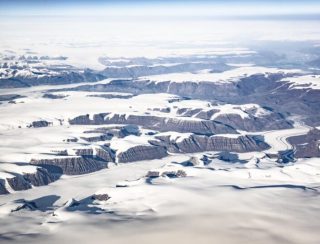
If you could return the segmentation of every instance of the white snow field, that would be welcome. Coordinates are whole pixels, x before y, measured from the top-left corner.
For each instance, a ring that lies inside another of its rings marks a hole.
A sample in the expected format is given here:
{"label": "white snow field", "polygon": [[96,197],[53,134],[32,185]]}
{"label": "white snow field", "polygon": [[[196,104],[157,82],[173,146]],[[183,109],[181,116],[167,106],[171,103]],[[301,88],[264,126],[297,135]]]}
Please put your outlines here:
{"label": "white snow field", "polygon": [[305,76],[292,77],[288,79],[283,79],[283,81],[288,82],[290,86],[291,89],[316,89],[316,90],[320,89],[320,76],[318,75],[303,75]]}
{"label": "white snow field", "polygon": [[[188,9],[187,4],[178,10],[163,8],[160,2],[146,7],[130,7],[122,11],[122,7],[93,9],[90,4],[84,9],[48,9],[50,13],[40,11],[30,14],[33,5],[19,11],[13,8],[7,13],[0,7],[0,244],[26,243],[39,244],[73,243],[150,244],[182,243],[187,244],[320,244],[320,238],[320,45],[319,20],[316,8],[304,7],[313,14],[293,14],[290,5],[282,5],[272,11],[265,2],[249,15],[251,2],[241,8],[228,9],[234,16],[230,19],[219,15],[220,7],[212,9],[200,4],[200,9]],[[212,15],[213,9],[222,19]]]}
{"label": "white snow field", "polygon": [[[274,160],[268,159],[265,155],[290,148],[285,139],[290,136],[303,134],[308,131],[308,127],[298,125],[291,129],[268,131],[261,133],[271,148],[262,152],[238,153],[238,158],[246,163],[228,163],[213,156],[219,152],[207,152],[191,154],[171,154],[163,159],[142,161],[115,165],[109,163],[109,168],[83,175],[71,176],[64,175],[54,183],[22,191],[15,191],[7,187],[10,194],[0,196],[0,216],[1,242],[6,243],[53,243],[75,241],[79,243],[97,242],[103,240],[113,243],[151,243],[175,242],[183,239],[185,243],[207,243],[213,241],[221,243],[254,243],[316,243],[319,239],[317,232],[319,226],[319,192],[320,168],[318,159],[300,159],[296,162],[281,166]],[[237,114],[242,118],[248,118],[247,111],[253,111],[256,117],[269,115],[270,111],[265,110],[256,104],[235,105],[229,104],[208,106],[208,102],[199,100],[184,100],[174,103],[168,102],[178,97],[171,94],[146,94],[124,99],[109,99],[87,96],[102,93],[70,91],[53,93],[67,95],[64,99],[52,100],[41,97],[48,87],[21,88],[18,93],[27,97],[16,99],[16,104],[7,103],[0,106],[1,113],[0,179],[12,178],[14,174],[35,172],[36,167],[16,164],[38,158],[53,158],[51,152],[67,149],[69,156],[77,148],[95,148],[104,142],[88,143],[82,140],[75,142],[66,142],[64,139],[88,136],[84,131],[99,128],[112,127],[112,125],[69,125],[68,119],[90,111],[90,119],[95,113],[112,112],[106,117],[112,117],[116,114],[144,114],[164,116],[158,109],[171,108],[170,112],[164,115],[169,118],[175,118],[178,109],[185,108],[218,109],[211,119],[223,114]],[[147,145],[152,136],[145,134],[138,136],[131,135],[124,138],[113,138],[109,145],[119,153],[137,145]],[[186,173],[186,177],[171,178],[167,176],[153,179],[146,177],[149,171],[164,172],[181,170]],[[190,167],[183,166],[183,162],[192,157],[200,158],[204,155],[214,158],[209,164]],[[193,133],[161,132],[157,136],[169,136],[171,141],[181,142]],[[41,128],[27,128],[32,121],[43,119],[54,123],[50,126]],[[22,199],[37,202],[38,209],[34,210],[24,209],[17,211],[23,204]],[[108,201],[88,200],[94,194],[107,194],[111,197]],[[238,138],[237,134],[217,135]],[[184,119],[193,120],[200,120],[194,117]],[[75,205],[75,201],[80,201],[80,205]],[[249,132],[239,131],[244,135]],[[98,132],[89,135],[100,135]]]}
{"label": "white snow field", "polygon": [[251,67],[250,63],[248,67],[238,67],[234,69],[223,72],[216,73],[209,70],[203,70],[196,73],[192,73],[188,72],[184,73],[176,73],[161,75],[155,75],[143,77],[143,79],[148,79],[152,81],[161,82],[167,81],[176,82],[188,82],[186,81],[195,82],[200,82],[207,81],[205,82],[224,83],[228,83],[237,82],[240,78],[249,76],[255,74],[259,74],[266,75],[272,73],[290,73],[294,74],[297,73],[301,73],[302,71],[298,69],[285,69],[271,68],[252,66]]}

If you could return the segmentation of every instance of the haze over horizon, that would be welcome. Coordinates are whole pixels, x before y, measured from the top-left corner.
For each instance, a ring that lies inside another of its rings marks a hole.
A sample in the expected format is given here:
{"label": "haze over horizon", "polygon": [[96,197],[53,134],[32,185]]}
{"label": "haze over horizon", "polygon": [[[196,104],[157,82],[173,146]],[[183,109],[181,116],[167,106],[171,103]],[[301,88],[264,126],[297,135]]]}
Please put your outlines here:
{"label": "haze over horizon", "polygon": [[124,1],[116,1],[112,0],[106,1],[99,0],[91,1],[86,0],[80,1],[68,0],[70,1],[57,1],[35,0],[27,1],[15,0],[11,1],[5,0],[1,0],[0,3],[1,10],[0,11],[1,15],[26,15],[59,16],[63,15],[72,16],[76,15],[83,16],[146,16],[153,17],[158,16],[177,17],[200,17],[204,18],[215,17],[229,17],[272,16],[280,15],[287,16],[301,16],[312,15],[313,17],[319,17],[320,11],[320,2],[311,0],[303,1],[290,1],[286,0],[276,1],[252,1],[254,0],[237,1],[233,0],[225,1],[218,0],[214,1],[182,1],[178,0],[170,1]]}

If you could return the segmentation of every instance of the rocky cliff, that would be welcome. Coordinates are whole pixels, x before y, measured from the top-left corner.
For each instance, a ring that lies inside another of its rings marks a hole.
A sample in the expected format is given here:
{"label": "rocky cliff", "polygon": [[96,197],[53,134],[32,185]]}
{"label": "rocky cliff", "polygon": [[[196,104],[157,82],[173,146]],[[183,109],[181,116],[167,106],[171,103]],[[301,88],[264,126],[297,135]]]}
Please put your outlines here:
{"label": "rocky cliff", "polygon": [[287,138],[287,140],[294,148],[293,153],[295,158],[305,158],[316,157],[320,157],[320,131],[316,128],[312,128],[307,134],[298,136],[291,137]]}
{"label": "rocky cliff", "polygon": [[108,113],[101,113],[93,116],[93,119],[90,119],[89,115],[85,115],[79,116],[68,121],[73,125],[86,125],[113,124],[125,124],[138,125],[148,129],[151,129],[161,131],[171,131],[193,133],[205,135],[222,134],[228,133],[231,134],[237,134],[236,130],[230,126],[224,124],[220,122],[208,120],[196,120],[184,118],[172,118],[162,117],[147,115],[135,115],[115,114],[111,115]]}
{"label": "rocky cliff", "polygon": [[72,175],[76,175],[89,173],[100,170],[107,167],[107,166],[106,162],[90,157],[82,157],[78,156],[80,157],[59,157],[51,159],[33,159],[30,163],[34,165],[38,165],[43,167],[47,169],[49,172],[61,174]]}
{"label": "rocky cliff", "polygon": [[157,146],[149,145],[151,146],[145,145],[140,145],[129,148],[128,150],[121,152],[117,155],[118,162],[123,163],[127,162],[140,161],[145,160],[160,159],[167,156],[167,151],[165,147],[161,146]]}
{"label": "rocky cliff", "polygon": [[17,191],[24,190],[32,188],[32,186],[39,186],[46,185],[56,180],[58,178],[52,174],[45,169],[43,168],[38,167],[36,172],[34,173],[28,173],[20,175],[21,174],[15,174],[15,176],[11,178],[6,178],[7,182],[13,190]]}
{"label": "rocky cliff", "polygon": [[253,136],[241,136],[233,138],[226,137],[220,136],[210,136],[194,135],[190,135],[189,137],[182,140],[172,141],[169,136],[163,136],[155,137],[162,142],[153,141],[152,143],[160,145],[166,145],[169,152],[180,153],[190,153],[208,151],[219,151],[242,152],[261,151],[269,148],[269,145],[265,143],[261,137]]}

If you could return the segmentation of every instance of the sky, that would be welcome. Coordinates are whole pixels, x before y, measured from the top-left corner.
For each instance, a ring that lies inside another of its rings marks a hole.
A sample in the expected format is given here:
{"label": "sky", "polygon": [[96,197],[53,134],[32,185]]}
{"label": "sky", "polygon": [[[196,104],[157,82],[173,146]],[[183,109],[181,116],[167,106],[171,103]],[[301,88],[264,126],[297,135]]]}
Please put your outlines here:
{"label": "sky", "polygon": [[60,56],[68,56],[73,65],[82,65],[87,68],[89,62],[92,68],[99,68],[101,64],[97,61],[99,56],[126,57],[148,56],[153,57],[176,55],[200,54],[210,52],[211,48],[230,46],[241,47],[257,42],[274,41],[320,41],[320,0],[315,1],[309,0],[300,1],[294,0],[243,1],[239,0],[217,0],[213,1],[189,0],[136,1],[114,0],[105,1],[99,0],[0,0],[0,50],[11,50],[22,53],[29,49],[43,55]]}
{"label": "sky", "polygon": [[262,16],[281,15],[320,16],[320,1],[312,0],[299,1],[297,0],[271,0],[267,1],[249,0],[215,0],[211,1],[199,0],[170,0],[148,0],[138,0],[134,1],[124,0],[55,0],[0,0],[0,15],[55,15],[104,16],[163,16],[186,17],[193,17],[197,16],[206,17],[245,16]]}

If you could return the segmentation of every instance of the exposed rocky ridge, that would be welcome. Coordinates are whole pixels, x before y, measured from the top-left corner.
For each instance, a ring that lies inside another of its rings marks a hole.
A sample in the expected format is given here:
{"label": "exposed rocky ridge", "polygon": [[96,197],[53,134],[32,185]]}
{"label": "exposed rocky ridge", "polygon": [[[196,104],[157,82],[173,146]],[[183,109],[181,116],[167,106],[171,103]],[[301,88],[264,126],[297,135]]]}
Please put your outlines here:
{"label": "exposed rocky ridge", "polygon": [[104,127],[97,128],[92,130],[85,131],[83,132],[88,134],[93,133],[101,133],[106,136],[112,137],[123,138],[130,135],[134,135],[139,136],[141,133],[138,126],[134,125],[126,125],[122,126]]}
{"label": "exposed rocky ridge", "polygon": [[215,120],[225,124],[227,124],[231,126],[240,130],[256,132],[257,131],[264,131],[271,130],[284,129],[293,128],[292,124],[289,122],[285,120],[285,119],[281,114],[277,113],[273,113],[267,116],[257,117],[250,116],[250,118],[248,118],[242,119],[240,115],[234,114],[227,114],[218,116]]}
{"label": "exposed rocky ridge", "polygon": [[46,185],[56,180],[58,178],[57,177],[47,171],[46,169],[38,167],[36,172],[34,173],[26,173],[22,175],[18,174],[15,174],[15,176],[11,178],[7,178],[6,180],[12,189],[16,191],[25,190],[32,188],[32,186],[41,186]]}
{"label": "exposed rocky ridge", "polygon": [[294,74],[287,75],[279,73],[280,74],[271,74],[265,75],[261,74],[257,74],[246,77],[240,77],[233,82],[218,83],[213,81],[194,82],[186,80],[185,82],[181,82],[167,81],[157,82],[150,80],[145,80],[141,79],[135,80],[125,79],[112,81],[107,84],[89,85],[84,85],[74,88],[59,90],[52,90],[54,91],[73,90],[88,91],[111,92],[125,92],[134,94],[155,93],[169,93],[178,95],[184,97],[189,97],[195,99],[204,99],[208,100],[208,98],[221,100],[230,99],[238,100],[236,96],[242,96],[258,92],[261,92],[279,87],[281,84],[278,82],[283,78],[293,76]]}
{"label": "exposed rocky ridge", "polygon": [[152,129],[160,131],[171,131],[193,133],[205,135],[222,134],[230,133],[235,134],[237,133],[235,129],[230,126],[223,124],[219,122],[206,120],[193,120],[182,118],[170,118],[154,116],[144,115],[124,115],[114,114],[111,116],[106,116],[110,113],[103,113],[99,114],[95,114],[91,120],[89,115],[83,115],[69,120],[69,123],[73,125],[90,125],[113,124],[125,124],[138,125],[148,129]]}
{"label": "exposed rocky ridge", "polygon": [[210,82],[173,82],[169,81],[159,82],[155,82],[148,80],[115,80],[107,84],[91,85],[78,86],[78,87],[66,90],[96,91],[103,92],[126,92],[134,94],[155,93],[169,93],[181,96],[195,99],[216,100],[234,104],[256,103],[263,107],[273,108],[275,112],[279,112],[285,115],[289,114],[288,110],[292,114],[304,115],[304,121],[308,124],[315,126],[320,124],[319,120],[314,118],[317,114],[317,109],[320,105],[320,90],[300,89],[290,89],[290,85],[281,79],[293,76],[298,74],[289,74],[279,73],[277,74],[268,74],[266,75],[258,74],[240,78],[235,82],[220,83]]}
{"label": "exposed rocky ridge", "polygon": [[107,194],[95,194],[90,197],[94,200],[102,201],[106,201],[110,199],[111,197]]}
{"label": "exposed rocky ridge", "polygon": [[91,148],[82,148],[78,149],[74,149],[75,154],[78,156],[93,156],[94,154],[94,150]]}
{"label": "exposed rocky ridge", "polygon": [[5,180],[0,179],[0,195],[7,194],[9,193],[6,188],[5,185]]}
{"label": "exposed rocky ridge", "polygon": [[[293,127],[291,123],[285,119],[282,114],[271,111],[267,108],[259,108],[262,110],[267,112],[262,115],[255,115],[254,111],[251,111],[248,109],[245,111],[240,111],[246,114],[245,118],[241,117],[239,114],[228,112],[215,116],[213,121],[217,121],[230,126],[237,129],[247,131],[252,131],[254,132],[259,131],[281,129],[287,129]],[[180,108],[177,110],[177,114],[186,117],[193,117],[202,119],[207,120],[212,120],[213,115],[217,114],[221,109],[223,113],[223,108],[219,109],[215,108],[203,110],[199,108]],[[255,110],[258,108],[252,107],[251,110]]]}
{"label": "exposed rocky ridge", "polygon": [[109,140],[114,136],[110,134],[105,134],[101,135],[88,137],[82,137],[80,138],[88,142],[93,142],[104,141]]}
{"label": "exposed rocky ridge", "polygon": [[83,82],[92,82],[101,80],[106,78],[104,76],[93,71],[88,69],[84,70],[71,69],[61,70],[51,70],[52,72],[47,70],[42,72],[38,72],[33,73],[33,71],[29,71],[24,68],[20,69],[29,73],[27,75],[18,72],[13,69],[12,73],[7,77],[0,78],[0,88],[8,88],[27,87],[41,85],[50,85],[67,84]]}
{"label": "exposed rocky ridge", "polygon": [[79,157],[60,157],[49,159],[32,159],[29,164],[38,165],[46,169],[50,172],[59,174],[73,175],[77,175],[89,173],[100,170],[107,167],[107,165],[105,161],[100,160],[90,157],[83,157],[77,156]]}
{"label": "exposed rocky ridge", "polygon": [[129,148],[128,150],[118,153],[117,156],[118,162],[122,163],[129,162],[145,160],[160,159],[167,156],[167,152],[166,147],[162,146],[144,145],[140,145]]}
{"label": "exposed rocky ridge", "polygon": [[[89,173],[100,170],[107,167],[107,162],[115,162],[115,152],[107,145],[105,146],[103,145],[98,148],[79,148],[73,149],[74,153],[73,155],[69,155],[67,150],[58,151],[55,155],[57,157],[46,159],[32,159],[29,164],[40,166],[45,169],[49,172],[54,175],[62,175],[60,174],[73,175],[84,174]],[[26,176],[30,178],[33,176]],[[36,181],[34,184],[37,185]]]}
{"label": "exposed rocky ridge", "polygon": [[45,120],[40,120],[38,121],[34,121],[29,125],[27,126],[30,127],[38,128],[42,127],[46,127],[53,124],[51,123],[53,122],[49,122]]}
{"label": "exposed rocky ridge", "polygon": [[220,111],[217,109],[213,109],[205,110],[205,111],[201,109],[197,108],[193,109],[187,108],[179,108],[176,113],[181,116],[190,117],[194,116],[197,118],[203,119],[206,120],[210,120],[213,115]]}
{"label": "exposed rocky ridge", "polygon": [[178,178],[187,177],[187,175],[185,171],[183,170],[173,170],[167,171],[151,170],[150,172],[149,170],[145,177],[151,179],[161,177]]}
{"label": "exposed rocky ridge", "polygon": [[221,151],[242,152],[261,151],[269,148],[269,145],[265,143],[261,137],[257,136],[249,136],[249,135],[232,138],[220,136],[209,136],[193,135],[188,136],[190,137],[177,141],[172,141],[169,136],[155,136],[160,142],[156,141],[152,141],[152,144],[158,145],[162,145],[167,147],[168,152],[177,153],[190,153],[208,151]]}
{"label": "exposed rocky ridge", "polygon": [[316,157],[320,157],[320,130],[314,128],[307,133],[308,134],[297,136],[287,138],[287,140],[294,148],[293,153],[295,158],[305,158]]}
{"label": "exposed rocky ridge", "polygon": [[34,174],[26,174],[25,173],[24,178],[28,181],[34,186],[39,186],[46,185],[56,180],[58,178],[54,175],[50,174],[46,169],[38,167],[37,172]]}
{"label": "exposed rocky ridge", "polygon": [[187,72],[192,72],[205,69],[210,69],[217,72],[217,71],[221,72],[230,69],[230,66],[222,63],[197,63],[185,63],[167,66],[163,65],[155,65],[151,66],[141,65],[137,65],[122,67],[108,67],[101,72],[100,73],[105,76],[109,78],[115,78],[130,77],[135,78],[148,75],[155,75],[172,73]]}
{"label": "exposed rocky ridge", "polygon": [[114,150],[113,150],[108,147],[103,147],[101,148],[97,148],[96,151],[96,156],[101,159],[107,162],[115,162],[115,154]]}
{"label": "exposed rocky ridge", "polygon": [[262,106],[266,106],[275,109],[279,112],[285,115],[287,114],[290,115],[294,114],[301,115],[303,120],[307,125],[314,126],[319,126],[320,124],[318,109],[320,105],[320,90],[310,90],[309,88],[301,89],[290,89],[290,84],[283,82],[279,82],[278,87],[272,90],[267,90],[262,93],[255,93],[243,98],[250,102],[254,102],[258,103]]}
{"label": "exposed rocky ridge", "polygon": [[42,97],[44,98],[53,99],[62,99],[67,97],[67,95],[53,94],[49,93],[45,93]]}
{"label": "exposed rocky ridge", "polygon": [[109,66],[102,71],[94,71],[90,69],[79,69],[72,66],[61,63],[62,64],[49,65],[42,62],[45,60],[58,60],[62,61],[66,59],[41,59],[35,56],[35,57],[31,59],[14,57],[15,60],[11,60],[8,62],[0,63],[1,72],[0,73],[0,88],[6,88],[25,87],[41,85],[51,85],[98,81],[107,78],[125,77],[129,78],[150,75],[171,73],[180,72],[192,72],[204,69],[210,69],[216,72],[221,72],[230,69],[230,66],[220,62],[210,61],[207,59],[203,62],[199,62],[181,63],[169,66],[160,64],[158,65],[149,64],[128,66],[124,67],[118,66]]}
{"label": "exposed rocky ridge", "polygon": [[117,98],[118,99],[126,99],[131,98],[135,95],[128,94],[124,95],[126,94],[99,94],[97,95],[88,95],[88,97],[97,97],[109,99]]}

